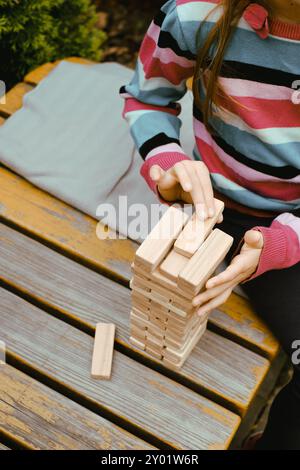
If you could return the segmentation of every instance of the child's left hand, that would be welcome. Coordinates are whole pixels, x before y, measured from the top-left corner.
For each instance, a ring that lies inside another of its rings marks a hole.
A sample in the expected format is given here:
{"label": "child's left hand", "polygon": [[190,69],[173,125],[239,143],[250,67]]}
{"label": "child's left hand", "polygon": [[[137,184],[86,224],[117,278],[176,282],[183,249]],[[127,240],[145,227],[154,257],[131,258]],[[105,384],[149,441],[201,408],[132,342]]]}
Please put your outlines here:
{"label": "child's left hand", "polygon": [[248,279],[254,274],[257,269],[264,243],[263,236],[259,231],[251,230],[245,233],[244,243],[239,254],[233,258],[231,263],[226,270],[206,282],[206,290],[193,299],[193,305],[200,308],[198,312],[199,316],[203,316],[226,302],[235,287],[242,282]]}

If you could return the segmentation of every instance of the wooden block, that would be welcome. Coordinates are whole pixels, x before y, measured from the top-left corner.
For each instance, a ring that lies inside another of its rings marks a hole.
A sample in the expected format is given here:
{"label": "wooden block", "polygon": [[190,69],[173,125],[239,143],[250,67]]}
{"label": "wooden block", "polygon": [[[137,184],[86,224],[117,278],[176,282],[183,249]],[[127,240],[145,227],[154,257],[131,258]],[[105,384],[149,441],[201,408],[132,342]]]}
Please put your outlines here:
{"label": "wooden block", "polygon": [[151,320],[146,320],[139,318],[137,313],[133,311],[132,311],[130,315],[131,325],[131,331],[137,333],[132,335],[133,336],[138,336],[142,339],[145,336],[151,335],[156,337],[158,341],[162,340],[164,336],[164,330],[162,329],[157,325],[151,322]]}
{"label": "wooden block", "polygon": [[160,329],[157,325],[155,325],[150,322],[150,324],[147,329],[146,335],[147,339],[149,336],[156,338],[157,341],[162,342],[165,336],[165,331],[164,329]]}
{"label": "wooden block", "polygon": [[[150,300],[152,304],[153,301],[159,304],[162,308],[162,313],[166,313],[170,312],[178,317],[187,318],[191,316],[195,311],[195,307],[185,308],[176,302],[169,302],[168,304],[164,297],[155,291],[148,292],[141,289],[137,287],[133,288],[136,292]],[[151,306],[150,309],[151,312]]]}
{"label": "wooden block", "polygon": [[155,316],[156,315],[150,315],[149,319],[151,323],[151,324],[156,326],[162,330],[165,330],[167,327],[167,320],[165,320]]}
{"label": "wooden block", "polygon": [[178,278],[178,285],[182,288],[196,295],[197,295],[204,286],[206,281],[210,278],[218,266],[224,259],[230,248],[233,242],[233,238],[227,234],[218,229],[215,229],[190,260],[187,265],[179,275]]}
{"label": "wooden block", "polygon": [[139,293],[135,291],[132,291],[131,299],[132,305],[134,305],[142,307],[142,309],[146,311],[147,310],[150,308],[151,300],[145,297]]}
{"label": "wooden block", "polygon": [[163,356],[162,353],[158,352],[158,351],[150,346],[147,346],[147,344],[145,349],[147,353],[148,353],[156,359],[158,360],[162,360]]}
{"label": "wooden block", "polygon": [[159,313],[161,319],[162,318],[168,316],[169,312],[169,308],[168,307],[164,307],[155,301],[151,301],[150,305],[149,314],[155,312]]}
{"label": "wooden block", "polygon": [[190,302],[192,297],[183,290],[178,287],[177,283],[166,277],[160,272],[159,268],[155,269],[152,274],[138,268],[135,268],[134,280],[136,278],[145,282],[147,282],[147,287],[151,287],[151,289],[159,289],[164,292],[168,292],[168,296],[179,299],[183,302]]}
{"label": "wooden block", "polygon": [[172,292],[176,293],[184,298],[189,300],[191,299],[190,294],[187,293],[179,288],[176,282],[173,281],[161,273],[159,268],[155,269],[152,273],[146,272],[142,267],[135,264],[133,264],[133,269],[132,267],[134,274],[136,274],[142,276],[146,278],[150,281],[152,281],[166,288],[171,292]]}
{"label": "wooden block", "polygon": [[157,315],[157,317],[163,320],[165,320],[168,316],[169,308],[162,305],[160,307],[159,304],[156,302],[158,301],[152,301],[149,310],[149,316],[158,314]]}
{"label": "wooden block", "polygon": [[138,287],[142,289],[148,291],[146,292],[151,292],[151,288],[149,286],[150,282],[146,280],[148,279],[144,279],[138,276],[134,276],[134,277],[131,282],[131,289],[133,289],[136,287]]}
{"label": "wooden block", "polygon": [[172,361],[168,360],[167,358],[163,357],[162,362],[162,364],[168,368],[173,370],[175,371],[179,371],[181,368],[183,364],[177,364]]}
{"label": "wooden block", "polygon": [[185,313],[185,317],[190,317],[195,311],[195,307],[189,302],[184,304],[175,300],[171,303],[172,305],[172,306],[178,309],[183,309]]}
{"label": "wooden block", "polygon": [[166,331],[165,338],[165,345],[175,349],[179,351],[182,351],[192,340],[197,331],[204,323],[207,324],[207,321],[203,322],[204,321],[198,321],[198,322],[194,324],[192,328],[191,328],[185,333],[181,335],[176,335],[172,332],[169,330]]}
{"label": "wooden block", "polygon": [[203,323],[203,320],[196,316],[192,320],[188,322],[186,328],[180,330],[175,328],[172,324],[168,322],[163,324],[162,323],[154,322],[151,317],[148,321],[139,317],[139,311],[132,311],[130,316],[131,320],[131,336],[135,337],[143,341],[147,338],[152,338],[152,342],[156,342],[162,346],[164,338],[169,339],[169,345],[182,349],[185,345],[185,344],[194,333],[195,329],[201,324]]}
{"label": "wooden block", "polygon": [[175,325],[170,322],[167,323],[166,333],[169,337],[173,337],[175,339],[177,338],[181,340],[184,340],[190,333],[195,327],[203,323],[207,320],[207,315],[205,318],[201,318],[197,316],[195,316],[192,321],[187,324],[185,328],[178,328],[176,324]]}
{"label": "wooden block", "polygon": [[96,328],[93,357],[92,362],[92,367],[91,374],[93,378],[101,379],[109,379],[111,375],[112,362],[114,345],[115,331],[115,325],[113,324],[97,323]]}
{"label": "wooden block", "polygon": [[[166,307],[160,307],[154,306],[154,304],[153,302],[153,306],[150,307],[149,314],[150,318],[154,316],[154,317],[158,318],[161,322],[165,322],[168,320],[169,314],[169,309]],[[156,305],[156,302],[155,303]]]}
{"label": "wooden block", "polygon": [[143,342],[145,342],[146,336],[146,329],[139,328],[133,324],[131,324],[130,327],[130,336],[131,336]]}
{"label": "wooden block", "polygon": [[156,283],[150,280],[139,276],[135,276],[133,281],[132,288],[134,289],[138,288],[143,290],[144,294],[149,292],[159,296],[163,302],[169,302],[175,305],[179,308],[184,308],[188,313],[191,309],[191,300],[188,300],[175,293],[171,292],[167,289]]}
{"label": "wooden block", "polygon": [[168,360],[173,362],[179,366],[181,367],[192,351],[206,331],[207,326],[207,322],[206,322],[202,324],[201,324],[194,334],[190,341],[188,343],[185,349],[179,353],[176,349],[168,347],[164,349],[164,357]]}
{"label": "wooden block", "polygon": [[155,349],[157,349],[158,352],[162,352],[162,350],[164,346],[164,338],[159,339],[147,331],[146,338],[146,347],[147,345]]}
{"label": "wooden block", "polygon": [[167,314],[161,312],[157,309],[149,310],[149,318],[150,322],[155,323],[162,328],[171,328],[175,331],[182,332],[186,331],[194,321],[193,317],[184,319],[184,322],[178,321],[177,320],[178,317],[172,316],[172,312],[168,312]]}
{"label": "wooden block", "polygon": [[147,327],[149,323],[148,321],[139,316],[139,312],[136,310],[131,310],[130,315],[130,323],[138,328],[143,329],[147,328]]}
{"label": "wooden block", "polygon": [[136,252],[135,262],[144,266],[146,270],[151,272],[156,268],[166,255],[170,249],[187,221],[189,217],[181,210],[171,206],[165,213],[158,223],[151,232],[147,238],[138,249]]}
{"label": "wooden block", "polygon": [[159,268],[160,272],[169,279],[174,282],[177,283],[177,279],[179,274],[184,268],[187,265],[188,261],[186,257],[181,254],[180,254],[173,249],[166,258],[161,264]]}
{"label": "wooden block", "polygon": [[132,303],[131,308],[131,310],[135,312],[141,319],[148,320],[149,318],[150,309],[140,304],[136,303]]}
{"label": "wooden block", "polygon": [[177,253],[189,258],[193,256],[213,229],[224,209],[224,204],[222,201],[215,199],[215,216],[210,218],[203,221],[200,220],[196,213],[194,213],[191,219],[186,225],[174,244],[174,249]]}
{"label": "wooden block", "polygon": [[188,317],[189,313],[181,308],[178,308],[178,307],[166,302],[164,297],[160,295],[153,291],[151,293],[143,291],[142,289],[136,288],[135,289],[136,291],[142,295],[143,295],[152,301],[153,300],[160,304],[161,306],[166,308],[170,310],[179,316],[183,317],[184,318]]}
{"label": "wooden block", "polygon": [[130,339],[131,344],[135,347],[144,351],[145,351],[145,344],[134,337],[131,336]]}
{"label": "wooden block", "polygon": [[149,320],[150,316],[149,318],[148,310],[146,310],[141,306],[137,304],[136,305],[132,305],[131,311],[132,311],[142,319],[145,320]]}

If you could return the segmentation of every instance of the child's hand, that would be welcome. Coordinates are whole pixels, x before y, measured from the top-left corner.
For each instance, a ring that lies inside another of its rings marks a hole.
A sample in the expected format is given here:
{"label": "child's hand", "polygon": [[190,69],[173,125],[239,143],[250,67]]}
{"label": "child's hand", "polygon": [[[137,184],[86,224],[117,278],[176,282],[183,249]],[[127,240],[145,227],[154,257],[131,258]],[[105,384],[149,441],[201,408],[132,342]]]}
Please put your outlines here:
{"label": "child's hand", "polygon": [[167,201],[176,201],[181,200],[189,204],[194,203],[196,211],[200,218],[205,219],[208,217],[213,217],[215,213],[213,189],[210,178],[209,171],[204,163],[194,161],[186,160],[177,163],[166,172],[157,165],[153,165],[150,171],[150,175],[153,181],[157,183],[158,190],[163,199]]}
{"label": "child's hand", "polygon": [[207,314],[216,308],[225,303],[231,294],[232,290],[240,283],[248,279],[254,274],[257,269],[264,244],[263,236],[259,231],[251,230],[245,233],[244,242],[240,254],[234,257],[231,263],[225,271],[210,279],[206,284],[206,289],[208,289],[193,299],[193,305],[200,308],[198,312],[200,316]]}

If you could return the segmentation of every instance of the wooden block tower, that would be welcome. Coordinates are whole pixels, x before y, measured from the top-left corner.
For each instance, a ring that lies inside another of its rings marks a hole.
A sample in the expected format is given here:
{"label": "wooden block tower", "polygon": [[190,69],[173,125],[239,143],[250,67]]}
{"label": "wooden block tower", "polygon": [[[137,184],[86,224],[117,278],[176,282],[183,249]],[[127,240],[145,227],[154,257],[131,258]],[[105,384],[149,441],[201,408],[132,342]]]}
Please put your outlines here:
{"label": "wooden block tower", "polygon": [[214,227],[224,208],[224,203],[215,199],[216,215],[202,223],[195,214],[190,219],[183,210],[173,207],[169,208],[137,251],[133,265],[133,278],[131,282],[132,294],[132,307],[130,316],[131,330],[130,340],[134,346],[145,351],[150,355],[169,367],[176,369],[181,367],[206,330],[207,322],[207,316],[201,318],[197,313],[197,308],[193,307],[192,300],[204,287],[206,282],[213,274],[228,252],[233,242],[232,237]]}

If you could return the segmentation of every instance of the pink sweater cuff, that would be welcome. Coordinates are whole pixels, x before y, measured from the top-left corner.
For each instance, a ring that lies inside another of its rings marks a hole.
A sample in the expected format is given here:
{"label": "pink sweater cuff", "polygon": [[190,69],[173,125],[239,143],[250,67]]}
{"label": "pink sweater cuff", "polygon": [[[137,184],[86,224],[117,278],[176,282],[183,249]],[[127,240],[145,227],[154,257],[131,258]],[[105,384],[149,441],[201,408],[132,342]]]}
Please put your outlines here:
{"label": "pink sweater cuff", "polygon": [[251,280],[261,275],[266,272],[271,270],[282,269],[286,267],[287,257],[287,246],[288,242],[287,239],[286,232],[280,228],[266,227],[254,227],[253,230],[257,230],[261,232],[263,236],[264,240],[264,245],[257,270],[253,276],[249,279]]}
{"label": "pink sweater cuff", "polygon": [[150,170],[153,165],[159,165],[163,170],[167,170],[174,166],[178,162],[186,160],[192,160],[188,156],[182,153],[178,152],[163,152],[152,157],[145,161],[141,168],[140,172],[146,181],[151,190],[159,196],[156,182],[153,181],[150,176]]}

